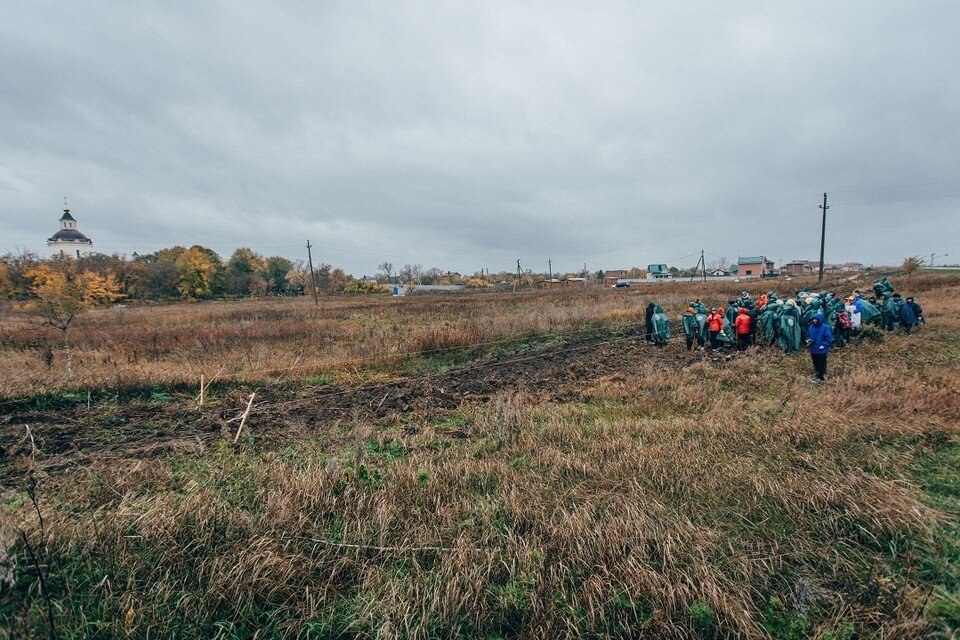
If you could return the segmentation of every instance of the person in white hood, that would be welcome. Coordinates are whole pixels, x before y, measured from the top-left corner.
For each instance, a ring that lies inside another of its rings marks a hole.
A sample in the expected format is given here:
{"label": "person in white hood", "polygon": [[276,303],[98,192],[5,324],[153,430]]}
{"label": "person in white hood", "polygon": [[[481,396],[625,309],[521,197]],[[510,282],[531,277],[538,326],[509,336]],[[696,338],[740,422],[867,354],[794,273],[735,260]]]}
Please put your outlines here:
{"label": "person in white hood", "polygon": [[861,316],[860,312],[855,304],[855,298],[851,296],[846,299],[845,309],[850,318],[852,328],[855,332],[860,330],[861,325]]}

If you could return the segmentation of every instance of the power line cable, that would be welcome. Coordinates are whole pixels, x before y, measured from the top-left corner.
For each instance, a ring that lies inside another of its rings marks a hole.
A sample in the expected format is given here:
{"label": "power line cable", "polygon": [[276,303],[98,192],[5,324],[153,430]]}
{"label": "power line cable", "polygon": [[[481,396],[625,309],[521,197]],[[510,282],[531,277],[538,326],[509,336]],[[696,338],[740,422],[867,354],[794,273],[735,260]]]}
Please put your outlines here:
{"label": "power line cable", "polygon": [[849,189],[842,190],[840,189],[827,189],[830,194],[838,193],[855,193],[875,191],[908,189],[929,186],[937,186],[960,183],[960,179],[951,179],[951,180],[903,185]]}

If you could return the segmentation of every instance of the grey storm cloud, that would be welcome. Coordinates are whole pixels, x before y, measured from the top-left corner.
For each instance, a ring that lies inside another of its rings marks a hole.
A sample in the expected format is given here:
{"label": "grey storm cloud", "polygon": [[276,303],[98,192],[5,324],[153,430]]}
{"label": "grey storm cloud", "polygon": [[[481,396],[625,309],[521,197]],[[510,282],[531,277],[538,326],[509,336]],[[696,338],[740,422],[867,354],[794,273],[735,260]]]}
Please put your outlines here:
{"label": "grey storm cloud", "polygon": [[228,255],[238,245],[297,259],[307,238],[317,245],[317,259],[369,274],[382,259],[469,271],[511,269],[516,259],[543,270],[549,256],[558,270],[634,266],[663,261],[692,264],[701,248],[715,258],[759,253],[778,260],[815,257],[819,247],[819,201],[826,190],[831,199],[827,260],[890,263],[933,251],[960,256],[960,6],[953,2],[773,3],[747,2],[581,3],[251,2],[5,2],[0,14],[0,250],[39,249],[56,224],[60,198],[66,194],[83,229],[102,252],[146,252],[175,244],[203,244]]}

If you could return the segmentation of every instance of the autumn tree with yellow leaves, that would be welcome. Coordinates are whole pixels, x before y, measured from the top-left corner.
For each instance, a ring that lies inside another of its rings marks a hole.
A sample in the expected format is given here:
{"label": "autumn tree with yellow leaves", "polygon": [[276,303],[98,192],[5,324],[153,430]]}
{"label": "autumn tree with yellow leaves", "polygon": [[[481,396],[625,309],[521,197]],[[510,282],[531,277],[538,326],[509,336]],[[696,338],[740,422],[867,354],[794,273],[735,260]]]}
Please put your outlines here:
{"label": "autumn tree with yellow leaves", "polygon": [[6,298],[10,297],[13,291],[13,285],[10,277],[9,276],[7,266],[2,262],[0,262],[0,299]]}
{"label": "autumn tree with yellow leaves", "polygon": [[184,251],[177,257],[175,262],[179,281],[177,288],[181,296],[185,298],[202,298],[209,297],[212,293],[212,284],[217,268],[210,256],[203,248],[196,245]]}
{"label": "autumn tree with yellow leaves", "polygon": [[28,311],[43,320],[43,326],[49,326],[61,331],[64,348],[67,352],[67,371],[71,373],[71,363],[68,338],[68,331],[75,319],[91,307],[96,305],[110,303],[120,298],[120,286],[113,274],[102,275],[89,271],[77,272],[71,264],[60,265],[56,270],[45,264],[40,264],[25,273],[31,282],[30,291],[31,298],[26,305]]}

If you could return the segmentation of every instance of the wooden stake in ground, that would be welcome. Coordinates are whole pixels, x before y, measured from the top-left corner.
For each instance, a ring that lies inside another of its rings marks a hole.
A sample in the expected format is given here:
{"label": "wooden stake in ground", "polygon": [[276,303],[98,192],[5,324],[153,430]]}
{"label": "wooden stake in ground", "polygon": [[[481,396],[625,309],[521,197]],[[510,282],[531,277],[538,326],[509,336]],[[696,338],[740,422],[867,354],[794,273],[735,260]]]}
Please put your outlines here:
{"label": "wooden stake in ground", "polygon": [[255,396],[255,392],[253,392],[250,397],[246,408],[241,418],[240,424],[237,431],[233,442],[235,443],[238,441],[246,420],[250,412]]}
{"label": "wooden stake in ground", "polygon": [[205,387],[204,383],[205,379],[203,374],[201,374],[200,381],[199,405],[201,408],[204,403]]}

